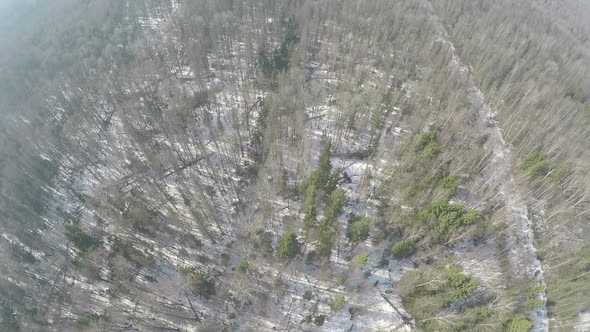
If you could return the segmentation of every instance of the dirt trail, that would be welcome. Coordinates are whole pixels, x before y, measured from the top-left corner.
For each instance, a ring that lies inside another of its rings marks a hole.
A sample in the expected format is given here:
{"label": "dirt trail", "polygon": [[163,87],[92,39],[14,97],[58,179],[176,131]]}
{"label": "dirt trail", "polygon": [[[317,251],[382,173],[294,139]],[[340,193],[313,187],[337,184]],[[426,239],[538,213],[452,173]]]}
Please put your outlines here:
{"label": "dirt trail", "polygon": [[477,123],[475,124],[481,132],[490,135],[484,146],[485,149],[492,152],[492,156],[482,173],[484,180],[489,186],[497,189],[500,197],[505,204],[506,222],[510,230],[506,235],[507,248],[511,248],[508,254],[514,273],[523,278],[532,279],[543,286],[543,291],[538,294],[537,299],[543,300],[543,305],[531,311],[528,316],[532,321],[534,326],[531,331],[548,331],[548,325],[544,273],[540,262],[537,257],[534,241],[533,225],[528,216],[528,210],[526,202],[519,194],[513,177],[511,173],[510,157],[511,149],[504,140],[501,128],[495,123],[493,109],[486,103],[484,95],[470,76],[468,68],[459,57],[446,29],[433,9],[431,4],[428,0],[425,7],[428,10],[432,25],[437,35],[437,41],[448,46],[448,51],[452,57],[450,69],[459,74],[466,81],[469,102],[478,110]]}

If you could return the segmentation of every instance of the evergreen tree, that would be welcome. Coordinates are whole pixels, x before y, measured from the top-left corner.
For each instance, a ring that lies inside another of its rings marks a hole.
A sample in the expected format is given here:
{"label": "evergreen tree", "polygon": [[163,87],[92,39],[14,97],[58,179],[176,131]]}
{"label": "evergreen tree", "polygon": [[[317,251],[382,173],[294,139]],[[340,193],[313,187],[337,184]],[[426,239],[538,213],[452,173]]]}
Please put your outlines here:
{"label": "evergreen tree", "polygon": [[316,217],[315,200],[315,196],[316,188],[314,183],[310,184],[305,191],[304,200],[304,224],[307,230],[312,227]]}
{"label": "evergreen tree", "polygon": [[300,244],[297,239],[296,234],[290,231],[287,231],[282,234],[279,240],[279,244],[277,255],[280,259],[285,260],[291,259],[298,255],[300,251]]}
{"label": "evergreen tree", "polygon": [[332,167],[330,159],[331,155],[331,141],[327,140],[324,144],[320,157],[318,167],[313,174],[311,181],[315,182],[317,189],[322,189],[325,193],[328,186],[330,179],[331,171]]}

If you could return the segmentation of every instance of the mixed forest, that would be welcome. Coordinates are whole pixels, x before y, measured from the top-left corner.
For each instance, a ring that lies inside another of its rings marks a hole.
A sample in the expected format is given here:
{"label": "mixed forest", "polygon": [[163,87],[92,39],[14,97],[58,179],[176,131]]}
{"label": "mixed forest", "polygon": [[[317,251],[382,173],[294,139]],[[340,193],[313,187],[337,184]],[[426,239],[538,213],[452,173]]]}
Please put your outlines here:
{"label": "mixed forest", "polygon": [[283,0],[25,0],[0,3],[0,282],[0,331],[590,331],[590,152],[586,151],[590,113],[590,3],[582,0]]}

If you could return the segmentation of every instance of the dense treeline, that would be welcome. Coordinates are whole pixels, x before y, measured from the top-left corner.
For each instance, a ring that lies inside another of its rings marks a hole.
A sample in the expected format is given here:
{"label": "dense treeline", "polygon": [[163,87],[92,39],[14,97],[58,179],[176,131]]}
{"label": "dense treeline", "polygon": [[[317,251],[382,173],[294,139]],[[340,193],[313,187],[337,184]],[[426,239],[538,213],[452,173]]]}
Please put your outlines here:
{"label": "dense treeline", "polygon": [[[575,322],[578,313],[588,309],[588,278],[577,267],[584,265],[584,253],[588,245],[585,228],[588,208],[587,173],[589,156],[585,146],[587,125],[590,108],[590,94],[588,40],[588,26],[579,23],[587,19],[590,9],[587,3],[577,1],[555,2],[532,1],[525,3],[509,1],[487,2],[463,2],[433,1],[446,23],[462,57],[471,65],[472,74],[484,90],[495,110],[508,142],[512,144],[525,178],[521,181],[527,185],[531,210],[543,210],[542,222],[546,225],[536,234],[543,253],[543,262],[548,268],[548,298],[549,309],[556,319],[554,329],[570,329]],[[569,232],[574,227],[577,231]]]}

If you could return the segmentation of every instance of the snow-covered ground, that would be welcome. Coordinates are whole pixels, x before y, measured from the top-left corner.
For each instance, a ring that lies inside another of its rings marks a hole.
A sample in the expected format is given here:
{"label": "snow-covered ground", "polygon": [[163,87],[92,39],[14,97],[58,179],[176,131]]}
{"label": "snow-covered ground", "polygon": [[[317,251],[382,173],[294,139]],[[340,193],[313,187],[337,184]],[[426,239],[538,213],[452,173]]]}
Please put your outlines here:
{"label": "snow-covered ground", "polygon": [[579,314],[574,326],[574,330],[578,332],[583,332],[590,331],[590,312],[586,312]]}
{"label": "snow-covered ground", "polygon": [[[247,126],[255,127],[260,105],[251,109],[239,92],[240,79],[235,74],[241,70],[246,72],[245,63],[237,63],[211,55],[211,78],[207,88],[218,91],[210,102],[211,108],[196,110],[214,126],[200,132],[197,140],[175,141],[157,137],[157,143],[179,155],[205,156],[203,160],[177,174],[156,179],[152,177],[150,167],[138,174],[136,164],[152,165],[154,161],[150,150],[137,145],[134,138],[141,122],[122,112],[113,112],[106,128],[89,127],[84,133],[87,138],[101,137],[100,160],[90,166],[72,156],[61,165],[48,215],[48,223],[59,232],[63,232],[64,215],[74,212],[81,217],[79,221],[83,228],[97,227],[95,208],[79,201],[80,194],[95,199],[110,199],[137,190],[144,191],[159,187],[169,202],[162,202],[162,195],[144,194],[145,204],[158,207],[158,222],[177,232],[187,231],[202,241],[203,249],[183,247],[165,238],[156,239],[134,232],[106,216],[104,231],[129,241],[138,250],[145,250],[156,259],[156,271],[141,268],[134,279],[145,287],[151,288],[149,278],[157,277],[157,284],[164,292],[150,292],[140,301],[131,294],[113,300],[108,295],[113,267],[103,266],[100,272],[105,281],[96,287],[87,277],[77,278],[74,271],[64,273],[65,285],[94,299],[83,305],[85,312],[101,313],[105,304],[118,309],[136,324],[155,316],[162,326],[193,329],[180,321],[162,316],[153,311],[162,306],[175,305],[176,315],[190,317],[195,309],[204,318],[226,320],[227,311],[221,310],[220,303],[209,303],[197,297],[184,295],[178,269],[187,265],[216,274],[220,289],[234,282],[234,277],[220,263],[220,257],[227,254],[234,265],[245,253],[241,249],[227,249],[236,239],[235,224],[248,217],[260,218],[259,207],[256,202],[245,210],[237,210],[234,205],[248,188],[238,169],[254,162],[245,156],[235,163],[236,147],[236,116],[244,119],[244,110],[250,108]],[[409,330],[413,324],[398,298],[392,291],[392,286],[409,267],[407,262],[392,261],[388,267],[377,268],[383,249],[375,248],[368,241],[355,248],[342,247],[334,250],[331,269],[335,275],[352,273],[348,260],[355,251],[370,252],[370,259],[363,271],[356,271],[357,276],[345,285],[337,283],[334,278],[323,280],[317,266],[289,273],[281,263],[257,264],[265,279],[279,278],[285,283],[278,295],[258,317],[250,311],[245,326],[255,323],[258,328],[267,329],[300,326],[310,312],[309,303],[301,297],[309,289],[315,294],[313,314],[327,316],[321,330],[334,331],[361,331],[386,329]],[[346,155],[369,148],[369,131],[343,131],[338,123],[338,111],[327,102],[313,107],[324,116],[305,122],[305,129],[310,165],[316,165],[324,139],[332,139],[334,143],[333,165],[347,171],[352,183],[343,185],[349,204],[337,225],[340,243],[346,243],[344,232],[348,213],[376,215],[376,203],[369,199],[370,191],[377,186],[383,170],[394,157],[381,148],[379,158],[360,160]],[[281,197],[274,197],[271,224],[264,225],[276,238],[285,229],[284,225],[272,221],[299,214],[300,202]],[[215,242],[207,241],[208,237],[194,222],[194,211],[183,203],[182,190],[200,198],[209,211],[217,211],[208,217],[208,229]],[[152,34],[169,31],[166,18],[158,13],[139,19],[139,24]],[[311,79],[332,87],[340,82],[327,65],[319,64],[311,73]],[[184,66],[172,71],[190,91],[195,91],[191,81],[194,76],[190,68]],[[283,163],[291,175],[297,173],[298,160],[292,160],[294,155],[285,154]],[[345,306],[337,312],[332,312],[330,302],[338,294],[346,294]],[[390,144],[402,132],[399,127],[380,138]],[[149,84],[140,82],[128,86],[126,93],[130,96]],[[240,42],[232,52],[232,58],[247,58],[237,53],[245,51],[244,44]],[[393,125],[394,110],[384,120],[387,129]],[[251,94],[264,99],[264,92],[254,90]],[[314,328],[313,324],[304,323],[303,329]],[[207,194],[198,193],[204,188],[211,188]],[[249,197],[241,197],[245,203],[252,203]],[[145,130],[159,130],[155,124]],[[146,304],[151,303],[164,303],[154,307]],[[77,317],[68,309],[68,317]],[[371,276],[363,277],[363,273],[369,271]],[[69,246],[70,255],[77,255]],[[249,145],[245,134],[243,144]]]}

